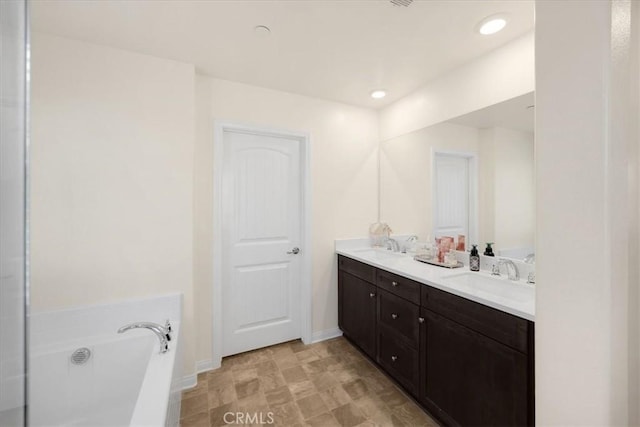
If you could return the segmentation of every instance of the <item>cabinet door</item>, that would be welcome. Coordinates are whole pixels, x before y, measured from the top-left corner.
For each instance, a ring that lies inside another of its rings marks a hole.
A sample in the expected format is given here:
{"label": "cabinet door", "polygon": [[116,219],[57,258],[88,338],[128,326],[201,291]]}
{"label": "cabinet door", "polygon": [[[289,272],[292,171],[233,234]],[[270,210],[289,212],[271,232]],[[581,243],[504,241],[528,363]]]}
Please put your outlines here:
{"label": "cabinet door", "polygon": [[339,286],[339,325],[344,334],[363,350],[367,354],[374,359],[376,355],[376,287],[369,283],[342,270],[339,270],[338,284]]}
{"label": "cabinet door", "polygon": [[448,319],[428,310],[423,310],[425,321],[422,328],[424,348],[420,392],[423,403],[449,424],[497,426],[520,426],[527,425],[528,414],[527,401],[527,359],[526,355]]}

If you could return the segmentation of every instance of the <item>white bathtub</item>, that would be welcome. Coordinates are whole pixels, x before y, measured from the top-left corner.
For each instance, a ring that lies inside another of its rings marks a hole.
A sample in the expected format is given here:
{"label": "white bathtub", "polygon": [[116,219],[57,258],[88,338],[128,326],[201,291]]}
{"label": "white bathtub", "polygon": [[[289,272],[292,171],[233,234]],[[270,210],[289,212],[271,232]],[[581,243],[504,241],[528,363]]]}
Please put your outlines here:
{"label": "white bathtub", "polygon": [[[175,311],[158,309],[158,299],[130,301],[115,305],[103,305],[34,315],[29,364],[29,424],[35,426],[177,426],[179,421],[181,364],[180,337],[180,316]],[[136,329],[117,335],[118,326],[137,321],[150,321],[163,324],[166,317],[172,320],[173,331],[168,353],[159,354],[159,339],[148,329]],[[71,355],[79,348],[89,348],[91,355],[84,364],[71,363]],[[57,329],[57,339],[49,335]]]}

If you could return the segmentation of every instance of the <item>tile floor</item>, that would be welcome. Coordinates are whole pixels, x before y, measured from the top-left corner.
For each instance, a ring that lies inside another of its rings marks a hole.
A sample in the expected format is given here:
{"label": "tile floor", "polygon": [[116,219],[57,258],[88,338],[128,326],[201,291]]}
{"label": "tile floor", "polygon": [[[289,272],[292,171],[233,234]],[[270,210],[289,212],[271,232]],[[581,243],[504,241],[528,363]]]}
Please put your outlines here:
{"label": "tile floor", "polygon": [[[407,397],[383,374],[343,337],[306,346],[298,340],[230,357],[224,358],[220,369],[199,374],[197,387],[183,393],[181,427],[237,425],[316,426],[438,426],[435,422]],[[242,420],[236,413],[248,413],[251,418]]]}

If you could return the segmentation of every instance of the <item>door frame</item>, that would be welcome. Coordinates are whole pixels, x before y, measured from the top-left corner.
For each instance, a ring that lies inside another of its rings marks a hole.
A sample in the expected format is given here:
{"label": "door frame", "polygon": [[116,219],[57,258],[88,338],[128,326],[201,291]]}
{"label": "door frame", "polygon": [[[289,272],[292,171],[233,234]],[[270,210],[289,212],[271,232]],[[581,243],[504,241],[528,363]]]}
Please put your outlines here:
{"label": "door frame", "polygon": [[436,155],[442,155],[451,156],[468,159],[468,168],[469,209],[468,213],[469,221],[469,227],[467,239],[467,247],[470,247],[471,242],[477,242],[479,238],[479,210],[478,187],[479,172],[478,163],[478,154],[474,152],[447,150],[432,148],[431,153],[431,208],[432,222],[430,232],[435,236],[435,230],[436,206],[435,202],[436,186],[435,180],[436,170]]}
{"label": "door frame", "polygon": [[311,265],[312,256],[311,245],[311,138],[309,133],[304,132],[284,130],[236,122],[214,120],[213,161],[213,264],[212,305],[212,369],[221,367],[223,334],[223,316],[222,289],[224,254],[222,238],[222,185],[223,169],[225,158],[223,135],[225,131],[237,131],[259,135],[293,138],[300,141],[300,168],[302,180],[302,189],[301,206],[302,210],[301,223],[301,241],[299,245],[303,256],[301,270],[301,317],[301,339],[306,344],[310,344],[312,340],[312,288]]}

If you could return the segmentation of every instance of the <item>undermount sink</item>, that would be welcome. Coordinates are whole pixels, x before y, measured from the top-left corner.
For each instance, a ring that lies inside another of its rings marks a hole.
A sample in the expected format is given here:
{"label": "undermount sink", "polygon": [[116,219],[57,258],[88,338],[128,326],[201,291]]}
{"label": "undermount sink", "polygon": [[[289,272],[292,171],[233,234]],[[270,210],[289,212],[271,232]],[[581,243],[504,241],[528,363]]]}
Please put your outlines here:
{"label": "undermount sink", "polygon": [[515,283],[505,279],[497,278],[474,272],[466,272],[442,277],[442,281],[450,284],[463,291],[480,296],[493,296],[521,302],[530,301],[535,289],[532,286],[520,283]]}
{"label": "undermount sink", "polygon": [[404,255],[400,253],[382,249],[365,248],[367,249],[354,250],[353,252],[361,256],[372,259],[379,260],[384,260],[395,259],[403,257]]}

